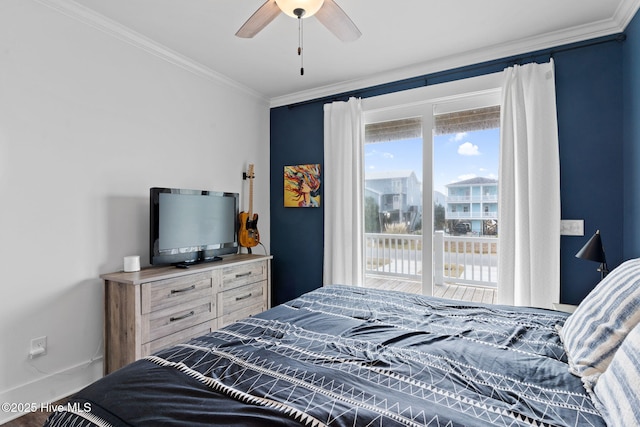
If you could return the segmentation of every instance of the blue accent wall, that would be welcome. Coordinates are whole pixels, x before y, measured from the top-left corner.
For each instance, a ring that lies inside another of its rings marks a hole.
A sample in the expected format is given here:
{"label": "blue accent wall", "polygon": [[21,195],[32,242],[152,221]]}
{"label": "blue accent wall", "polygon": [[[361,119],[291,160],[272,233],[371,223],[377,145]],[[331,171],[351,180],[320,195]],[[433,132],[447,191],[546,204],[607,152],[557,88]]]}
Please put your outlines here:
{"label": "blue accent wall", "polygon": [[[628,44],[611,37],[485,63],[414,78],[296,105],[271,109],[271,251],[273,255],[273,303],[278,304],[322,286],[323,240],[323,209],[283,208],[283,166],[292,164],[323,163],[323,104],[337,99],[346,100],[349,95],[364,98],[381,94],[496,72],[512,64],[547,60],[552,54],[556,67],[556,87],[560,148],[562,213],[564,219],[585,219],[585,237],[563,236],[561,242],[561,303],[578,304],[598,281],[597,264],[575,258],[575,254],[596,229],[600,229],[610,267],[617,265],[640,245],[638,238],[623,248],[623,229],[624,215],[637,214],[640,209],[640,187],[633,185],[635,203],[623,203],[624,181],[638,183],[638,171],[623,173],[622,158],[634,154],[633,164],[640,164],[638,145],[640,138],[640,122],[624,128],[625,132],[634,134],[635,150],[623,145],[623,120],[630,112],[623,113],[623,57],[629,50]],[[636,65],[626,64],[626,75],[640,75],[639,63],[640,36],[634,35]],[[638,103],[640,82],[636,81],[634,101]],[[634,118],[640,112],[636,103]]]}
{"label": "blue accent wall", "polygon": [[624,214],[623,229],[624,237],[623,254],[625,259],[640,257],[640,14],[637,14],[628,26],[625,32],[627,37],[623,50],[623,82],[624,86],[623,109],[623,144],[624,198]]}
{"label": "blue accent wall", "polygon": [[575,258],[575,254],[596,230],[600,229],[603,243],[609,266],[614,267],[622,261],[623,179],[621,164],[622,160],[622,43],[612,42],[564,52],[554,56],[556,61],[556,92],[558,116],[561,180],[562,217],[566,219],[584,219],[585,237],[561,236],[561,302],[578,304],[601,278],[596,271],[597,263]]}
{"label": "blue accent wall", "polygon": [[[271,110],[270,196],[271,234],[271,253],[275,256],[272,265],[272,297],[274,304],[280,304],[322,285],[323,255],[323,208],[284,208],[283,167],[289,165],[323,163],[323,103],[316,102],[291,108],[283,107]],[[323,193],[321,188],[321,205]]]}

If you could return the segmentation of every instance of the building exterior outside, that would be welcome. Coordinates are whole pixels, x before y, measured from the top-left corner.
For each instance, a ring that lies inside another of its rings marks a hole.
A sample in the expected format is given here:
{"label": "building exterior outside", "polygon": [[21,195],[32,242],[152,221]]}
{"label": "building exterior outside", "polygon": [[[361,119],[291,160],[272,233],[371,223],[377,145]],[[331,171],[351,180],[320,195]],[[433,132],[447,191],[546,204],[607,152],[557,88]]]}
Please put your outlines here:
{"label": "building exterior outside", "polygon": [[[375,205],[376,214],[366,219],[366,221],[377,221],[376,226],[369,231],[384,231],[386,225],[399,223],[407,225],[407,232],[412,233],[418,231],[422,228],[422,207],[421,184],[414,171],[408,170],[398,171],[368,172],[365,177],[365,200]],[[477,235],[495,235],[497,231],[498,207],[498,180],[478,177],[453,183],[447,185],[447,194],[444,200],[446,227],[450,234],[463,235],[470,233]]]}
{"label": "building exterior outside", "polygon": [[421,226],[422,207],[421,184],[413,170],[403,170],[401,171],[367,172],[365,176],[365,204],[367,199],[372,200],[378,205],[378,218],[380,231],[384,231],[385,225],[398,223],[406,224],[408,232],[413,232]]}
{"label": "building exterior outside", "polygon": [[450,234],[466,234],[471,232],[477,235],[495,235],[497,231],[498,207],[498,180],[478,177],[453,183],[447,185],[446,209],[445,214]]}

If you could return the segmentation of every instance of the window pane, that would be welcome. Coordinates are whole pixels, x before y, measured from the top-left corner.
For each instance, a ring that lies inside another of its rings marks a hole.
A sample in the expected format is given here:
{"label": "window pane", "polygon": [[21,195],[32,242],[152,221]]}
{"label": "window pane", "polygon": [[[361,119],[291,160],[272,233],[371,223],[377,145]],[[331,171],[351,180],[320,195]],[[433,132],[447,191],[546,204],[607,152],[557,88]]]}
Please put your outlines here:
{"label": "window pane", "polygon": [[[421,136],[421,119],[404,119],[394,121],[367,125],[365,131],[364,161],[365,179],[364,221],[365,227],[365,274],[367,285],[416,293],[422,293],[422,242],[421,238],[422,224],[422,162],[423,142]],[[373,137],[369,131],[376,133]]]}
{"label": "window pane", "polygon": [[365,154],[365,232],[382,232],[393,230],[398,234],[421,234],[422,224],[422,190],[421,186],[422,166],[422,138],[409,139],[365,144],[364,156]]}
{"label": "window pane", "polygon": [[498,248],[497,241],[498,219],[498,177],[500,128],[438,134],[433,138],[434,160],[434,194],[435,214],[434,229],[440,237],[434,248],[436,267],[436,276],[434,295],[476,301],[495,302],[495,290],[497,286],[497,270]]}
{"label": "window pane", "polygon": [[475,236],[494,235],[497,228],[498,201],[497,197],[499,152],[499,128],[494,129],[438,135],[434,137],[434,202],[441,215],[437,215],[433,230],[443,230],[451,234],[458,234],[466,227]]}

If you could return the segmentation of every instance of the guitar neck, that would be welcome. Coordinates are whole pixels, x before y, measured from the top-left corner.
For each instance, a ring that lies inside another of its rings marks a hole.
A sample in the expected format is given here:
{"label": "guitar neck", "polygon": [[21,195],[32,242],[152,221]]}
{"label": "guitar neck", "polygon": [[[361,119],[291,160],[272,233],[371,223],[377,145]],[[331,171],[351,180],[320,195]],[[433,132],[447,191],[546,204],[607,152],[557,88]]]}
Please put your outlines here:
{"label": "guitar neck", "polygon": [[254,169],[254,165],[250,163],[249,168],[248,176],[249,180],[249,217],[251,218],[253,215],[253,189]]}

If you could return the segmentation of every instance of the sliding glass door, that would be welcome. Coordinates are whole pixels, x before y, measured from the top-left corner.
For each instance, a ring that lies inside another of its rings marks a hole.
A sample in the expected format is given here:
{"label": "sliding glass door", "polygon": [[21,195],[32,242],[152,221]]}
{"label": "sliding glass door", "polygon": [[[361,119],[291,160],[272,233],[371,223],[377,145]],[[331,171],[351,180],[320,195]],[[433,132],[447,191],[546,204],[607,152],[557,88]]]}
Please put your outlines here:
{"label": "sliding glass door", "polygon": [[438,88],[444,96],[429,96],[434,88],[422,88],[425,98],[416,97],[403,103],[402,94],[384,96],[365,104],[364,189],[365,285],[457,299],[494,301],[497,282],[497,200],[499,121],[498,91],[494,88],[480,92],[468,91],[448,84]]}
{"label": "sliding glass door", "polygon": [[500,106],[489,106],[436,115],[433,142],[434,157],[433,170],[434,218],[434,279],[433,294],[441,297],[468,301],[493,303],[497,302],[497,263],[499,254],[497,241],[498,219],[498,176],[500,129]]}

